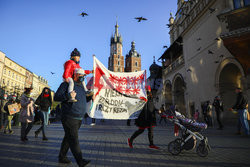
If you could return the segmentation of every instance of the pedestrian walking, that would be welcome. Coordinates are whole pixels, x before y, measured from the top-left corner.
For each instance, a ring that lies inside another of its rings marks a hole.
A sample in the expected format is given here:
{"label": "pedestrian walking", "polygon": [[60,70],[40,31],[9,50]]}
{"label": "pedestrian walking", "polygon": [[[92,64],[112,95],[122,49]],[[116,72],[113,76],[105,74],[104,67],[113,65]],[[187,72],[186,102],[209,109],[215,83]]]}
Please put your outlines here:
{"label": "pedestrian walking", "polygon": [[159,124],[161,124],[161,121],[164,120],[166,126],[167,123],[166,116],[167,118],[166,114],[166,110],[164,104],[161,105],[163,106],[161,106],[159,111],[160,119]]}
{"label": "pedestrian walking", "polygon": [[210,101],[208,99],[207,104],[207,114],[208,126],[211,127],[213,126],[213,122],[212,115],[213,117],[212,110],[212,105]]}
{"label": "pedestrian walking", "polygon": [[0,106],[1,104],[0,108],[1,106],[0,117],[0,129],[4,129],[5,121],[7,121],[6,118],[7,117],[6,112],[4,109],[5,104],[8,102],[8,98],[7,100],[8,95],[6,94],[4,94],[2,99],[1,100]]}
{"label": "pedestrian walking", "polygon": [[40,113],[40,117],[42,121],[42,125],[41,126],[38,130],[35,131],[35,137],[37,138],[40,132],[42,131],[43,136],[42,140],[48,140],[45,133],[47,125],[48,125],[49,117],[50,107],[51,109],[52,103],[51,90],[47,87],[45,87],[42,92],[37,99],[36,98],[35,104],[39,106]]}
{"label": "pedestrian walking", "polygon": [[27,136],[31,129],[33,125],[34,117],[34,99],[30,97],[30,96],[32,89],[33,88],[25,88],[25,92],[21,95],[20,104],[21,102],[20,120],[21,124],[21,141],[26,142],[24,141],[28,141],[28,140]]}
{"label": "pedestrian walking", "polygon": [[223,108],[223,104],[219,96],[216,96],[214,100],[213,105],[215,109],[217,120],[219,127],[216,129],[221,130],[222,130],[224,126],[223,126],[222,122],[222,118],[223,114],[222,116],[224,110]]}
{"label": "pedestrian walking", "polygon": [[153,101],[153,99],[150,86],[147,86],[147,101],[145,105],[137,119],[136,118],[135,122],[138,127],[138,130],[134,132],[132,136],[129,138],[128,139],[128,144],[130,148],[133,148],[133,143],[136,137],[137,137],[144,132],[145,129],[149,129],[148,130],[149,148],[154,149],[159,149],[159,147],[155,146],[153,142],[153,128],[156,124],[156,120],[155,113],[156,110]]}
{"label": "pedestrian walking", "polygon": [[[64,69],[63,78],[65,81],[69,83],[68,89],[68,93],[72,92],[74,87],[74,83],[73,78],[74,70],[78,68],[81,68],[79,64],[80,62],[80,57],[81,55],[79,51],[78,51],[76,47],[71,53],[71,55],[70,60],[66,61],[64,65]],[[93,73],[93,71],[85,70],[83,70],[85,77],[88,74]],[[84,80],[84,76],[83,79],[82,83],[85,90],[86,91],[88,91],[88,88],[87,90],[85,82]],[[70,100],[69,98],[69,102],[76,102],[76,99],[71,98]]]}
{"label": "pedestrian walking", "polygon": [[[82,154],[79,143],[78,135],[78,131],[82,123],[82,120],[85,113],[86,107],[86,93],[82,83],[85,73],[83,69],[76,69],[74,73],[74,90],[69,93],[68,92],[69,83],[67,82],[63,82],[58,89],[55,94],[54,100],[57,101],[61,102],[62,118],[63,119],[61,119],[65,134],[61,144],[61,146],[59,154],[59,162],[62,163],[71,163],[71,161],[66,156],[69,149],[69,147],[77,163],[80,167],[82,167],[90,163],[90,160],[83,159]],[[74,97],[77,101],[73,103],[68,100]]]}
{"label": "pedestrian walking", "polygon": [[237,130],[237,134],[241,134],[241,127],[242,127],[244,131],[244,135],[247,136],[249,136],[249,126],[247,118],[247,109],[246,111],[247,105],[247,99],[244,94],[243,96],[242,89],[238,87],[238,88],[235,89],[236,94],[237,92],[237,97],[235,105],[229,110],[237,110],[238,114],[238,119]]}
{"label": "pedestrian walking", "polygon": [[5,134],[10,133],[8,134],[13,134],[14,132],[12,129],[11,122],[13,118],[13,114],[12,116],[9,111],[8,106],[16,103],[16,97],[17,96],[13,95],[11,97],[6,104],[5,103],[4,110],[7,112],[5,113],[4,114],[5,123],[4,127],[5,125],[4,132]]}

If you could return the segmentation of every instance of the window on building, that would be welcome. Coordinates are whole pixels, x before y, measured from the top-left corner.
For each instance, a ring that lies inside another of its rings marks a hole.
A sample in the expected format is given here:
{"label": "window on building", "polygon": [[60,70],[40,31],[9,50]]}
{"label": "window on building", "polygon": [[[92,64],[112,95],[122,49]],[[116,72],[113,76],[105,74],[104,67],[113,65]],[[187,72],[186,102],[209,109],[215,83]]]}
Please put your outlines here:
{"label": "window on building", "polygon": [[14,73],[12,73],[12,78],[14,78]]}
{"label": "window on building", "polygon": [[118,60],[118,65],[120,65],[120,62]]}
{"label": "window on building", "polygon": [[120,55],[118,55],[118,60],[120,57]]}
{"label": "window on building", "polygon": [[7,86],[9,86],[9,81],[7,81]]}
{"label": "window on building", "polygon": [[21,81],[21,76],[19,76],[19,80]]}
{"label": "window on building", "polygon": [[3,79],[2,82],[3,85],[5,85],[5,79]]}
{"label": "window on building", "polygon": [[10,77],[11,73],[9,70],[9,75]]}
{"label": "window on building", "polygon": [[4,74],[6,74],[6,69],[4,69]]}
{"label": "window on building", "polygon": [[120,68],[118,68],[118,72],[120,72]]}
{"label": "window on building", "polygon": [[246,6],[250,5],[250,0],[244,0],[244,6]]}
{"label": "window on building", "polygon": [[136,68],[138,64],[137,63],[136,61],[135,64]]}

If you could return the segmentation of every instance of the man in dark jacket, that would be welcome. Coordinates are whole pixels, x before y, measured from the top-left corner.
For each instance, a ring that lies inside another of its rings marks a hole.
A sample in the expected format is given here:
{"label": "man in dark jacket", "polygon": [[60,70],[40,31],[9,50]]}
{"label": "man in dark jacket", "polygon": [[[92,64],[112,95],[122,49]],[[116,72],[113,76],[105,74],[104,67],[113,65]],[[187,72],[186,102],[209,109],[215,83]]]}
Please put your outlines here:
{"label": "man in dark jacket", "polygon": [[245,135],[248,136],[249,136],[249,127],[247,117],[247,112],[246,108],[247,104],[247,100],[245,96],[243,94],[241,88],[236,88],[235,92],[237,93],[237,99],[235,105],[233,106],[231,110],[233,109],[238,111],[238,124],[237,126],[238,130],[237,134],[240,134],[241,128],[242,127],[243,127]]}
{"label": "man in dark jacket", "polygon": [[[61,102],[61,106],[62,116],[61,120],[65,133],[65,135],[61,144],[61,148],[59,154],[59,162],[62,163],[69,163],[71,162],[67,157],[66,155],[69,149],[70,148],[73,155],[76,160],[78,165],[82,167],[86,165],[90,162],[90,160],[86,160],[82,158],[82,154],[79,143],[78,135],[78,131],[81,125],[82,121],[86,108],[86,93],[82,84],[82,82],[84,79],[84,70],[80,69],[76,69],[74,73],[74,91],[68,93],[68,88],[69,84],[67,82],[63,82],[58,89],[55,94],[54,100],[57,101]],[[74,98],[78,101],[73,103],[68,101],[68,99]]]}
{"label": "man in dark jacket", "polygon": [[48,125],[49,115],[49,111],[51,107],[52,103],[51,91],[50,88],[46,87],[45,87],[42,92],[39,96],[35,102],[35,104],[39,106],[39,110],[40,110],[39,114],[42,121],[42,126],[36,131],[35,132],[35,137],[37,138],[41,130],[43,134],[43,140],[48,140],[45,133],[46,127]]}
{"label": "man in dark jacket", "polygon": [[156,124],[156,119],[155,112],[156,110],[154,106],[153,99],[150,86],[148,86],[147,89],[147,100],[148,100],[145,105],[137,119],[136,118],[135,123],[139,128],[139,129],[133,133],[133,135],[129,138],[128,139],[128,144],[130,148],[133,148],[133,142],[136,137],[143,133],[145,129],[148,129],[148,134],[149,144],[150,142],[149,148],[155,149],[159,149],[159,147],[155,146],[153,142],[153,128]]}
{"label": "man in dark jacket", "polygon": [[218,130],[222,130],[223,128],[222,119],[221,121],[222,117],[222,114],[224,110],[223,108],[223,104],[220,98],[218,97],[220,96],[216,96],[214,100],[213,105],[214,106],[217,118],[217,123],[218,121],[219,126]]}
{"label": "man in dark jacket", "polygon": [[7,118],[6,117],[6,111],[4,109],[5,104],[8,102],[7,97],[8,97],[7,94],[4,94],[2,99],[1,100],[0,106],[1,104],[0,109],[1,107],[0,114],[0,129],[3,129],[4,128],[4,124]]}

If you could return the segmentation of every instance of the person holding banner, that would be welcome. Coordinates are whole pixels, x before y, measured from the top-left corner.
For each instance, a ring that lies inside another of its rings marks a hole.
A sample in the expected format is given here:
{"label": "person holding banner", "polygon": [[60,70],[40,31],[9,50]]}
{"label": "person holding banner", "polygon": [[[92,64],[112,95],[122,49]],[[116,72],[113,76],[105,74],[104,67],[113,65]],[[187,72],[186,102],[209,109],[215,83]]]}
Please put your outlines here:
{"label": "person holding banner", "polygon": [[11,115],[11,113],[9,111],[9,106],[16,103],[16,96],[14,95],[12,95],[8,102],[5,104],[4,109],[6,112],[4,115],[5,115],[4,117],[6,118],[4,119],[8,121],[5,121],[5,127],[4,132],[5,134],[10,133],[8,134],[13,134],[14,132],[12,129],[11,124],[12,118],[13,120],[13,115]]}
{"label": "person holding banner", "polygon": [[[59,154],[59,163],[71,163],[71,161],[66,156],[69,149],[69,147],[77,163],[80,167],[86,166],[91,161],[89,160],[83,159],[78,137],[78,131],[82,123],[82,120],[85,113],[86,107],[86,93],[82,83],[83,82],[85,73],[83,69],[79,68],[74,70],[74,90],[69,93],[68,92],[69,83],[67,82],[63,82],[55,93],[54,100],[57,101],[61,102],[61,108],[62,114],[61,119],[65,134],[62,142]],[[68,100],[74,97],[77,101],[73,103]]]}
{"label": "person holding banner", "polygon": [[135,121],[135,123],[138,127],[139,129],[133,133],[133,135],[129,138],[128,139],[128,144],[130,148],[133,148],[133,142],[136,137],[143,133],[145,129],[148,129],[148,134],[149,144],[150,142],[149,148],[154,149],[159,149],[159,147],[155,146],[153,142],[153,128],[156,124],[156,119],[155,112],[156,110],[154,106],[153,99],[150,86],[148,86],[146,87],[147,91],[147,101],[139,116]]}

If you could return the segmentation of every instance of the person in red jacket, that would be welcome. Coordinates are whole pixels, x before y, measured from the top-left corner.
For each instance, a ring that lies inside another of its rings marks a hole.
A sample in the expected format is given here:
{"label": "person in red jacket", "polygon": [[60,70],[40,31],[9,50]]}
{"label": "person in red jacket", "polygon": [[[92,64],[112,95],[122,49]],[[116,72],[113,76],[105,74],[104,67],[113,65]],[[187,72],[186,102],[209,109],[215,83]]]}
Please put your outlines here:
{"label": "person in red jacket", "polygon": [[[69,83],[68,92],[69,93],[73,91],[74,86],[74,82],[72,78],[73,78],[74,70],[78,68],[81,68],[79,64],[80,62],[80,56],[81,56],[79,51],[78,51],[76,47],[71,53],[71,56],[70,60],[66,61],[64,65],[64,69],[63,78],[65,81]],[[93,71],[85,70],[84,69],[85,75],[92,73],[93,73]],[[82,83],[85,90],[85,91],[89,91],[88,90],[84,81]],[[68,101],[71,102],[75,102],[78,101],[74,98],[72,98]]]}

